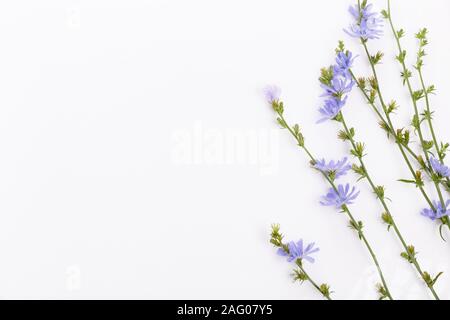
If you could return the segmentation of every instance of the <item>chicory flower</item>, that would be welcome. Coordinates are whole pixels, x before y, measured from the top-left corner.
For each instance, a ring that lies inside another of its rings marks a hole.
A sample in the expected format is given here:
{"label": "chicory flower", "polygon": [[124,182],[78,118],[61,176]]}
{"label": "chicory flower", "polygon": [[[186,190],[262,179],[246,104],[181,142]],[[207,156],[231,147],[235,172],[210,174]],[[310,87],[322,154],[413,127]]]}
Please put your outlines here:
{"label": "chicory flower", "polygon": [[268,85],[270,86],[266,86],[263,90],[266,100],[271,104],[276,103],[279,101],[281,94],[281,90],[278,86],[272,85]]}
{"label": "chicory flower", "polygon": [[372,12],[372,4],[367,4],[363,7],[360,7],[357,5],[349,7],[349,11],[355,21],[349,26],[348,30],[344,29],[345,32],[352,37],[361,38],[364,40],[373,39],[378,39],[382,36],[383,32],[381,29],[383,25],[382,26],[382,21],[383,21],[377,12]]}
{"label": "chicory flower", "polygon": [[315,163],[314,167],[320,171],[327,174],[327,175],[331,175],[336,179],[340,177],[345,175],[351,168],[351,164],[347,163],[347,157],[344,157],[341,161],[336,161],[332,160],[327,163],[324,159],[319,160]]}
{"label": "chicory flower", "polygon": [[347,97],[346,96],[343,100],[335,97],[332,97],[326,100],[325,99],[324,105],[323,107],[319,109],[319,111],[322,117],[317,121],[317,123],[321,123],[327,120],[331,120],[335,118],[339,113],[345,104],[347,99]]}
{"label": "chicory flower", "polygon": [[287,262],[291,262],[298,259],[302,260],[304,259],[310,262],[310,263],[314,263],[315,260],[310,255],[321,250],[318,248],[314,248],[315,243],[311,243],[304,247],[303,240],[303,239],[298,240],[296,243],[292,241],[287,244],[289,251],[290,252],[287,252],[281,248],[278,249],[277,253],[282,256],[286,256],[288,257]]}
{"label": "chicory flower", "polygon": [[445,204],[445,208],[443,207],[441,202],[433,201],[434,210],[430,208],[426,208],[421,211],[421,215],[422,215],[429,218],[434,221],[434,220],[439,219],[450,214],[450,211],[448,207],[450,206],[450,200],[446,200],[448,201]]}
{"label": "chicory flower", "polygon": [[336,191],[334,188],[330,188],[327,194],[321,198],[320,204],[324,206],[335,206],[336,208],[340,208],[344,205],[353,204],[353,200],[355,200],[359,194],[359,193],[354,186],[350,190],[350,186],[348,183],[345,185],[338,185]]}
{"label": "chicory flower", "polygon": [[438,160],[433,157],[430,158],[430,163],[432,168],[436,173],[442,177],[449,177],[450,175],[450,168],[445,165],[440,163],[439,160]]}

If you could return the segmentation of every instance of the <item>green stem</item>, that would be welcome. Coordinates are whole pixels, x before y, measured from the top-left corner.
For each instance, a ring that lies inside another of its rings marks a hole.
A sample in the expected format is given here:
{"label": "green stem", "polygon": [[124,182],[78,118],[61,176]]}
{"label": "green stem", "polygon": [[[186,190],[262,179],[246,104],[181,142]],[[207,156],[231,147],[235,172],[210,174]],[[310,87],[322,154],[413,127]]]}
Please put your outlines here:
{"label": "green stem", "polygon": [[301,262],[299,263],[297,263],[298,268],[306,275],[308,281],[312,284],[314,288],[320,292],[327,300],[332,300],[329,294],[325,294],[324,291],[323,293],[320,287],[309,275],[305,270],[303,267]]}
{"label": "green stem", "polygon": [[[428,166],[431,167],[430,162],[428,151],[425,147],[425,142],[423,137],[417,104],[408,75],[407,74],[407,69],[405,64],[404,59],[399,59],[403,71],[404,77],[413,106],[415,116],[417,120],[417,131],[419,138],[421,147],[426,159]],[[391,29],[396,41],[398,51],[400,56],[403,51],[400,40],[393,23],[392,18],[390,7],[390,0],[388,0],[388,18]],[[445,202],[442,195],[439,184],[435,179],[432,179],[434,185],[438,194],[439,198],[442,208],[445,208]],[[450,228],[450,224],[446,222],[446,225]]]}
{"label": "green stem", "polygon": [[[391,219],[391,224],[390,224],[393,228],[405,251],[408,252],[408,246],[395,222],[394,218],[384,198],[384,197],[377,195],[378,200],[380,201],[384,209]],[[440,300],[439,297],[435,291],[432,284],[428,284],[425,280],[424,274],[416,258],[410,256],[411,261],[415,268],[422,278],[428,287],[432,294],[436,300]],[[361,167],[363,170],[365,175],[364,176],[368,182],[372,189],[375,194],[377,194],[377,188],[371,177],[363,160],[362,157],[357,157]],[[356,142],[351,134],[349,129],[345,121],[344,115],[340,111],[340,118],[348,138],[354,150],[356,150]]]}
{"label": "green stem", "polygon": [[[353,79],[356,83],[361,92],[380,120],[380,124],[383,124],[386,130],[388,130],[388,134],[391,134],[397,142],[402,143],[398,139],[396,134],[397,130],[389,125],[389,123],[384,118],[379,111],[376,106],[374,102],[372,102],[370,98],[364,89],[359,82],[356,76],[351,69],[349,71]],[[430,179],[432,178],[432,173],[426,165],[424,168],[419,160],[419,156],[406,144],[402,144],[403,149],[421,166]],[[441,181],[442,186],[446,189],[448,189],[444,181]],[[448,177],[448,181],[450,181]]]}
{"label": "green stem", "polygon": [[[376,84],[376,88],[378,95],[379,100],[383,110],[386,117],[387,123],[389,127],[394,132],[394,127],[382,95],[378,79],[378,76],[374,65],[370,57],[371,57],[366,44],[365,40],[361,39],[362,44],[370,64],[371,68]],[[403,158],[407,165],[407,166],[413,177],[415,180],[415,171],[411,163],[406,154],[404,149],[404,145],[399,141],[397,135],[395,135],[396,139],[396,143],[401,153]],[[417,186],[430,207],[435,210],[434,206],[424,189],[421,185],[417,184]]]}
{"label": "green stem", "polygon": [[[362,230],[358,230],[360,238],[364,243],[369,252],[374,263],[376,267],[381,281],[389,299],[393,300],[389,290],[382,271],[377,258],[371,246]],[[285,119],[282,113],[278,111],[276,111],[278,115],[285,125],[285,126],[291,134],[296,140],[298,144],[306,153],[312,162],[315,163],[317,162],[316,159],[304,144],[300,142],[297,136],[293,130],[289,125]],[[357,220],[353,216],[347,206],[343,205],[342,209],[346,214],[350,220],[354,225],[358,225]],[[321,171],[322,174],[334,190],[337,192],[339,190],[335,184],[327,174]]]}
{"label": "green stem", "polygon": [[424,96],[425,98],[426,107],[427,111],[430,116],[426,117],[427,121],[432,137],[433,143],[435,147],[435,149],[441,163],[443,163],[443,159],[439,150],[439,147],[434,129],[432,124],[431,117],[431,113],[429,101],[429,97],[424,81],[422,73],[422,69],[419,65],[417,69]]}
{"label": "green stem", "polygon": [[[428,125],[429,128],[431,133],[434,146],[440,162],[442,164],[444,164],[443,157],[439,149],[439,144],[438,144],[434,128],[432,123],[431,114],[430,104],[429,100],[429,96],[425,83],[422,72],[422,67],[418,66],[417,69],[419,76],[420,81],[424,94],[427,112],[428,112],[428,116],[426,117]],[[450,185],[450,178],[446,176],[447,185]]]}

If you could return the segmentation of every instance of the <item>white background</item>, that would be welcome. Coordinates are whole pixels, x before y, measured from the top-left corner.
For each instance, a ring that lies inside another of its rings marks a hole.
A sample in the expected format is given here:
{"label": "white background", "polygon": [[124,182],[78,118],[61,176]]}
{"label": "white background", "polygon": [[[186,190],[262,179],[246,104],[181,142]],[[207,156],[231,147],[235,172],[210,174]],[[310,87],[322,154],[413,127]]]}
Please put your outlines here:
{"label": "white background", "polygon": [[[0,298],[150,298],[321,299],[309,285],[293,283],[289,275],[292,267],[275,253],[268,236],[271,222],[279,222],[288,239],[314,241],[321,247],[315,265],[306,265],[314,279],[330,283],[337,299],[375,299],[374,282],[378,281],[367,252],[347,225],[347,219],[333,209],[320,207],[318,201],[328,186],[312,169],[289,135],[277,127],[273,113],[260,92],[266,83],[282,86],[287,119],[301,124],[308,144],[318,157],[341,158],[349,147],[336,139],[337,124],[332,122],[317,125],[320,89],[317,80],[320,67],[333,63],[333,51],[339,38],[359,56],[355,69],[361,75],[368,74],[367,63],[356,40],[348,38],[342,30],[351,21],[346,9],[352,1],[199,0],[183,1],[67,0],[2,1],[0,10]],[[395,180],[410,177],[396,148],[385,139],[367,105],[355,89],[345,109],[349,123],[355,126],[358,138],[367,144],[367,163],[377,183],[386,185],[392,211],[408,242],[416,245],[423,268],[433,274],[445,271],[436,288],[443,298],[450,298],[450,243],[440,240],[437,225],[419,215],[424,202],[415,188]],[[408,64],[413,63],[416,44],[412,33],[427,25],[430,40],[424,73],[437,87],[438,95],[431,97],[440,138],[449,142],[449,60],[450,2],[443,0],[392,1],[395,23],[408,31],[403,45],[410,50]],[[358,184],[362,194],[351,210],[366,224],[366,233],[375,248],[395,298],[429,298],[428,293],[410,266],[399,257],[400,244],[380,221],[381,208],[364,182]],[[384,64],[379,68],[386,99],[396,98],[402,107],[395,117],[396,127],[408,125],[412,108],[400,80],[393,39],[388,29],[383,40],[370,42],[370,49],[385,51]],[[385,1],[374,1],[378,10],[385,7]],[[356,176],[348,175],[346,181],[355,182]]]}

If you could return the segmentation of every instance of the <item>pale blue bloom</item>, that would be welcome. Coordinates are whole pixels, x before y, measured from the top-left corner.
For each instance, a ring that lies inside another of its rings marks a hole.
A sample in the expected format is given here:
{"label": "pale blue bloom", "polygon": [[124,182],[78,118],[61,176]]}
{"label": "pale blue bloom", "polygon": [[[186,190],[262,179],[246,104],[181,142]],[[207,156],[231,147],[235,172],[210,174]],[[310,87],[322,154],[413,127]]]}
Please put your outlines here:
{"label": "pale blue bloom", "polygon": [[336,57],[336,65],[333,66],[333,70],[335,75],[340,75],[346,78],[347,79],[351,79],[352,77],[349,71],[352,66],[353,62],[356,57],[352,58],[352,54],[349,50],[345,53],[343,52],[339,52]]}
{"label": "pale blue bloom", "polygon": [[433,157],[430,158],[430,163],[434,171],[442,177],[449,177],[450,175],[450,168],[445,165],[440,163],[439,160],[438,160]]}
{"label": "pale blue bloom", "polygon": [[353,200],[355,200],[359,194],[359,193],[354,186],[350,190],[350,186],[348,183],[345,185],[337,185],[337,192],[334,188],[330,188],[327,194],[323,196],[320,202],[323,206],[335,206],[336,208],[340,208],[345,205],[353,204]]}
{"label": "pale blue bloom", "polygon": [[351,164],[347,163],[347,157],[344,157],[342,160],[338,161],[331,160],[331,161],[327,163],[324,159],[319,160],[315,163],[314,167],[324,173],[328,174],[332,173],[336,179],[340,177],[345,175],[351,168]]}
{"label": "pale blue bloom", "polygon": [[319,111],[322,117],[317,121],[317,123],[321,123],[327,120],[330,120],[335,118],[339,113],[345,104],[347,99],[347,95],[343,100],[336,97],[331,97],[324,102],[324,106],[319,109]]}
{"label": "pale blue bloom", "polygon": [[359,8],[358,5],[352,6],[349,7],[349,11],[355,21],[350,25],[348,30],[344,29],[346,33],[353,37],[361,38],[365,40],[372,39],[377,39],[383,34],[382,27],[382,21],[383,21],[377,12],[372,12],[372,4],[369,4],[364,7]]}
{"label": "pale blue bloom", "polygon": [[332,66],[333,75],[331,81],[328,83],[321,82],[320,86],[324,89],[324,93],[320,96],[328,98],[324,101],[324,105],[319,110],[321,117],[317,122],[318,123],[333,119],[337,116],[345,104],[347,99],[346,94],[350,92],[355,84],[350,73],[350,69],[354,59],[351,52],[347,51],[346,53],[342,52],[339,52],[336,57],[336,64]]}
{"label": "pale blue bloom", "polygon": [[272,104],[279,101],[281,94],[281,90],[278,86],[272,85],[268,85],[270,86],[266,86],[263,90],[266,100],[271,104]]}
{"label": "pale blue bloom", "polygon": [[314,248],[315,243],[311,243],[304,247],[303,243],[303,239],[301,239],[296,243],[292,241],[287,244],[289,251],[289,253],[286,252],[281,248],[278,249],[277,253],[282,256],[286,256],[288,257],[287,262],[291,262],[294,260],[299,259],[303,260],[304,259],[310,262],[310,263],[314,263],[314,258],[310,257],[310,255],[321,250],[318,248]]}
{"label": "pale blue bloom", "polygon": [[326,91],[320,96],[325,97],[340,97],[344,94],[349,93],[352,89],[354,84],[355,84],[353,80],[351,79],[344,78],[337,75],[332,78],[330,85],[328,85],[321,83],[321,87]]}
{"label": "pale blue bloom", "polygon": [[445,204],[445,209],[442,205],[441,202],[433,201],[434,210],[430,208],[426,208],[421,211],[421,215],[422,215],[429,218],[434,221],[434,220],[439,219],[450,214],[450,210],[448,208],[450,204],[450,200],[446,200],[448,201]]}

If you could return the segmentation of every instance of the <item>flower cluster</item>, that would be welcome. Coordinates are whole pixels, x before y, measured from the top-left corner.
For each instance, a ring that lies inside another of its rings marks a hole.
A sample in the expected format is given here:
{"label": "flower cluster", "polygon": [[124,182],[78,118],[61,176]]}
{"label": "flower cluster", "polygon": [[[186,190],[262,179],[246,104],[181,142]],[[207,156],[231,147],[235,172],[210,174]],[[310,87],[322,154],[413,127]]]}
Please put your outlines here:
{"label": "flower cluster", "polygon": [[344,106],[347,100],[347,94],[351,91],[355,83],[352,78],[350,72],[354,59],[350,51],[344,52],[342,51],[337,54],[336,60],[336,64],[327,69],[322,69],[322,74],[320,78],[321,86],[324,90],[323,94],[320,96],[325,97],[324,105],[318,110],[322,117],[316,122],[320,123],[329,120],[336,119],[339,113]]}
{"label": "flower cluster", "polygon": [[[356,58],[350,51],[346,50],[343,41],[339,41],[334,64],[321,70],[320,81],[322,102],[318,109],[320,116],[317,123],[333,120],[342,127],[338,134],[338,138],[350,144],[349,154],[356,160],[353,166],[346,157],[339,160],[328,160],[324,158],[317,158],[305,143],[304,136],[298,124],[290,125],[283,114],[284,106],[280,98],[280,89],[275,86],[266,87],[264,91],[266,99],[278,116],[276,120],[286,132],[294,137],[301,150],[305,152],[312,167],[321,173],[330,187],[320,199],[320,205],[333,207],[349,218],[349,227],[356,231],[359,239],[367,249],[377,269],[381,283],[377,285],[380,299],[393,299],[374,250],[365,233],[363,221],[356,220],[352,209],[349,205],[354,203],[360,193],[352,184],[335,181],[344,176],[351,170],[368,183],[376,198],[384,209],[381,215],[382,221],[387,225],[387,229],[399,239],[402,250],[400,256],[407,260],[416,271],[436,300],[440,299],[434,287],[442,272],[432,275],[419,265],[416,248],[407,241],[402,233],[388,204],[384,186],[376,184],[372,171],[368,169],[366,161],[365,144],[357,139],[355,128],[347,124],[343,109],[355,84],[377,116],[381,127],[387,134],[388,139],[394,139],[410,172],[411,177],[399,181],[414,185],[419,189],[427,204],[427,208],[420,210],[422,216],[441,224],[439,231],[443,239],[442,227],[446,225],[450,229],[450,200],[445,201],[442,190],[450,191],[450,166],[446,166],[443,161],[450,147],[449,143],[442,142],[435,134],[432,123],[433,112],[430,108],[429,95],[434,93],[435,89],[434,85],[426,85],[422,76],[423,58],[426,54],[423,47],[428,43],[426,29],[422,29],[415,35],[419,42],[417,53],[416,71],[407,69],[405,61],[407,51],[403,49],[400,40],[405,34],[404,29],[396,29],[393,23],[389,0],[387,9],[378,14],[367,0],[358,0],[356,5],[348,8],[353,21],[344,31],[352,37],[357,38],[365,53],[371,74],[360,77],[352,68]],[[396,42],[398,54],[395,58],[401,65],[401,76],[404,86],[409,92],[414,113],[409,127],[399,129],[394,126],[391,117],[398,106],[395,101],[385,103],[382,91],[383,84],[379,80],[376,69],[384,54],[380,51],[371,55],[367,41],[380,38],[383,33],[381,15],[387,20]],[[277,224],[272,229],[271,243],[278,248],[278,254],[287,258],[288,262],[295,262],[298,268],[294,272],[294,280],[308,281],[328,299],[330,298],[329,286],[325,285],[318,287],[303,268],[302,261],[314,262],[312,255],[320,250],[312,243],[305,244],[302,240],[284,243]],[[427,184],[433,182],[439,201],[429,201],[435,197],[428,195]],[[422,151],[416,152],[412,146],[415,142],[410,137],[413,128]],[[410,80],[417,71],[420,84],[420,88],[414,88],[415,84]],[[417,102],[422,99],[424,110],[420,110],[422,104]],[[422,131],[424,126],[428,126],[428,130]],[[432,139],[426,139],[431,134]]]}
{"label": "flower cluster", "polygon": [[351,24],[350,24],[349,28],[344,30],[347,34],[353,37],[360,38],[366,41],[369,39],[377,39],[384,33],[381,29],[383,26],[382,21],[383,21],[377,12],[372,12],[372,5],[365,2],[363,2],[362,5],[357,4],[357,5],[349,7],[349,12],[355,21]]}
{"label": "flower cluster", "polygon": [[442,203],[437,201],[433,201],[434,210],[431,208],[426,208],[421,211],[421,215],[422,215],[429,218],[434,221],[434,220],[442,218],[450,215],[450,209],[448,208],[450,205],[450,200],[447,200],[446,204],[445,202],[445,207],[443,207]]}

